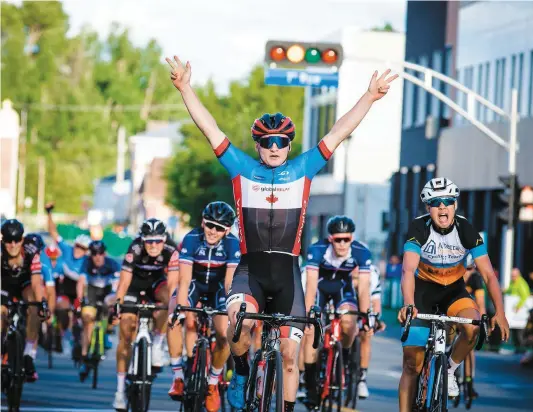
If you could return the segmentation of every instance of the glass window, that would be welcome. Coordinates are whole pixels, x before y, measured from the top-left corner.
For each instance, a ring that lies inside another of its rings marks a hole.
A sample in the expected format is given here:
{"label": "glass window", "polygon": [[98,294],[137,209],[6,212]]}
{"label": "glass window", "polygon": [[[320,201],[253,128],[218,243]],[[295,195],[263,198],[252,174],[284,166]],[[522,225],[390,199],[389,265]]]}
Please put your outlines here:
{"label": "glass window", "polygon": [[[447,46],[445,53],[445,63],[444,61],[445,69],[444,74],[449,77],[453,77],[452,62],[453,64],[452,48]],[[451,118],[451,110],[448,105],[444,105],[443,112],[443,118]],[[444,93],[445,95],[450,97],[451,93],[451,86],[446,83]]]}
{"label": "glass window", "polygon": [[[486,99],[490,99],[489,97],[490,83],[491,67],[490,62],[486,62],[485,65],[485,76],[484,91],[483,95]],[[492,112],[488,108],[484,107],[484,111],[483,109],[485,121],[490,121],[492,118]]]}
{"label": "glass window", "polygon": [[[418,87],[417,97],[416,124],[417,126],[421,126],[425,124],[426,117],[427,113],[427,94],[426,90],[422,87]],[[429,60],[427,56],[421,56],[419,59],[419,65],[427,68],[429,64]],[[420,72],[417,77],[423,82],[425,77],[424,73]]]}
{"label": "glass window", "polygon": [[511,85],[511,89],[515,87],[516,77],[516,73],[515,75],[516,69],[516,55],[512,55],[511,60],[511,71],[510,75],[511,77],[510,81]]}
{"label": "glass window", "polygon": [[[483,64],[479,64],[477,70],[477,79],[475,91],[480,95],[483,96]],[[481,103],[477,103],[476,111],[478,115],[477,114],[478,118],[482,123],[484,120],[484,112],[483,107],[484,107]]]}
{"label": "glass window", "polygon": [[[318,107],[317,141],[317,143],[321,139],[330,131],[332,127],[335,122],[336,108],[336,103],[332,103]],[[333,173],[334,161],[332,157],[327,163],[325,167],[320,170],[319,174],[329,174]]]}
{"label": "glass window", "polygon": [[522,92],[523,80],[523,69],[524,57],[524,53],[520,53],[519,55],[518,62],[518,71],[517,75],[518,79],[516,87],[517,87],[518,91],[518,112],[521,113],[522,105],[522,99],[524,95]]}
{"label": "glass window", "polygon": [[[433,54],[432,63],[432,68],[439,73],[443,73],[443,55],[441,50],[435,50]],[[439,118],[440,112],[439,114],[441,104],[440,100],[431,94],[430,99],[430,112],[433,117]],[[442,82],[437,79],[433,79],[433,87],[438,90],[441,91]]]}
{"label": "glass window", "polygon": [[507,95],[506,86],[507,82],[506,73],[506,59],[502,57],[501,61],[502,61],[501,65],[500,90],[500,107],[505,108],[505,103],[507,100]]}
{"label": "glass window", "polygon": [[501,62],[498,58],[496,61],[496,67],[494,83],[495,87],[494,88],[494,103],[499,106],[499,96],[500,90],[499,86],[501,73]]}
{"label": "glass window", "polygon": [[[405,81],[405,91],[403,111],[403,124],[404,128],[410,128],[412,125],[413,117],[414,95],[414,91],[415,85],[409,81]],[[413,71],[406,69],[406,73],[413,75]]]}
{"label": "glass window", "polygon": [[529,115],[533,117],[533,50],[531,50],[530,54],[529,75],[529,96],[529,100],[528,104],[529,108]]}

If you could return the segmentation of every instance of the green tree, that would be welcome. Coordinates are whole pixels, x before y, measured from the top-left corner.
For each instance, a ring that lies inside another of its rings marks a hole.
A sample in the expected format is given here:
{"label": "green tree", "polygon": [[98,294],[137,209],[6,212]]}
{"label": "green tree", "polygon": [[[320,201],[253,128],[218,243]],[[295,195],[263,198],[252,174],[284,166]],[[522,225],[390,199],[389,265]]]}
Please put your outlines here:
{"label": "green tree", "polygon": [[377,27],[377,26],[371,29],[371,31],[380,32],[397,32],[393,27],[391,23],[390,22],[386,22],[382,27]]}
{"label": "green tree", "polygon": [[[209,82],[203,87],[198,88],[196,92],[203,103],[216,120],[220,128],[230,139],[232,143],[252,156],[257,156],[254,143],[250,134],[250,129],[254,119],[265,113],[281,112],[292,118],[296,125],[297,135],[293,143],[292,157],[301,152],[301,144],[303,125],[304,88],[270,86],[264,85],[264,72],[262,67],[255,67],[245,82],[231,82],[228,96],[220,96],[216,93],[213,83]],[[221,200],[233,205],[232,186],[227,172],[216,159],[200,130],[192,123],[183,126],[181,131],[184,135],[184,140],[167,166],[166,175],[168,186],[167,201],[178,210],[190,216],[192,225],[200,222],[202,210],[207,203],[216,200]]]}
{"label": "green tree", "polygon": [[[122,124],[130,134],[143,130],[147,119],[171,119],[182,114],[177,111],[150,113],[149,107],[155,104],[180,103],[181,99],[167,83],[168,70],[161,62],[161,47],[153,40],[143,47],[137,47],[131,42],[129,32],[115,23],[107,39],[101,39],[88,26],[76,37],[67,38],[68,18],[60,2],[24,2],[19,6],[2,1],[1,8],[2,65],[1,82],[1,96],[12,100],[18,109],[25,108],[28,114],[25,195],[37,197],[38,157],[43,156],[46,161],[46,195],[48,200],[55,200],[60,211],[79,213],[82,198],[92,194],[94,179],[113,172],[115,164],[117,129]],[[130,105],[144,105],[145,110],[125,111],[121,108]],[[39,110],[36,105],[50,105],[55,110]],[[76,111],[59,108],[66,105],[76,108]],[[108,108],[104,110],[94,110],[95,106]]]}

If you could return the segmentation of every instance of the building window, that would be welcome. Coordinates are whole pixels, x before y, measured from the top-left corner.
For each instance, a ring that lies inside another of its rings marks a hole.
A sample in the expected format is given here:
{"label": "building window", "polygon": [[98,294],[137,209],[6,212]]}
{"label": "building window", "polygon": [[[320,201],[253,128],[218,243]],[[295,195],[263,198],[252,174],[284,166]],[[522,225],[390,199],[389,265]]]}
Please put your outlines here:
{"label": "building window", "polygon": [[495,85],[494,90],[494,102],[498,107],[499,105],[499,96],[500,90],[499,83],[500,85],[501,67],[501,60],[497,59],[499,60],[496,60],[496,67],[494,85]]}
{"label": "building window", "polygon": [[[484,91],[483,96],[487,99],[489,99],[490,82],[491,68],[490,62],[486,62],[485,65],[485,74]],[[492,118],[492,111],[485,107],[483,109],[485,121],[490,121]]]}
{"label": "building window", "polygon": [[511,87],[512,90],[516,85],[516,61],[516,55],[512,55],[511,58],[511,74],[510,72],[511,77],[510,81]]}
{"label": "building window", "polygon": [[[425,123],[427,112],[427,94],[426,90],[422,87],[418,87],[417,98],[416,122],[416,126],[423,126]],[[427,56],[421,56],[419,59],[419,65],[423,67],[427,68],[429,64],[429,60]],[[418,77],[423,83],[425,77],[424,73],[420,72]]]}
{"label": "building window", "polygon": [[[405,81],[405,92],[403,110],[404,108],[403,117],[403,124],[404,128],[410,128],[413,123],[413,115],[414,97],[414,93],[415,85],[409,81]],[[406,69],[406,73],[413,75],[412,70]]]}
{"label": "building window", "polygon": [[[447,47],[445,53],[445,58],[444,67],[445,69],[444,74],[449,77],[453,77],[452,68],[453,58],[452,51],[452,47]],[[448,105],[444,105],[443,114],[443,118],[451,118],[451,110]],[[451,90],[452,90],[450,85],[446,84],[445,87],[444,94],[449,97],[451,97]]]}
{"label": "building window", "polygon": [[506,86],[505,88],[506,83],[506,59],[502,57],[501,62],[502,60],[501,67],[501,72],[500,93],[500,107],[505,108],[505,103],[507,100]]}
{"label": "building window", "polygon": [[523,95],[522,91],[523,81],[523,69],[524,57],[524,53],[520,53],[519,55],[518,62],[518,74],[517,72],[518,79],[516,87],[517,87],[518,91],[518,112],[521,113],[522,105],[522,99]]}
{"label": "building window", "polygon": [[[335,122],[336,110],[336,103],[332,103],[325,105],[318,107],[318,121],[316,131],[317,141],[326,135],[330,131],[333,126]],[[329,174],[333,173],[333,167],[334,163],[331,159],[322,170],[318,174]]]}
{"label": "building window", "polygon": [[[475,91],[481,96],[483,96],[483,64],[479,64],[477,70],[477,80],[476,87]],[[484,120],[484,106],[480,103],[478,101],[477,105],[476,110],[478,114],[478,118],[482,123]]]}
{"label": "building window", "polygon": [[[439,73],[443,73],[443,56],[441,50],[435,50],[433,54],[432,63],[432,68]],[[430,113],[434,118],[438,119],[440,115],[440,108],[441,104],[439,99],[435,96],[431,95],[430,98]],[[433,87],[438,90],[442,92],[441,88],[442,82],[437,79],[433,79]]]}
{"label": "building window", "polygon": [[530,55],[529,76],[529,94],[528,111],[530,116],[533,116],[533,50],[531,50]]}

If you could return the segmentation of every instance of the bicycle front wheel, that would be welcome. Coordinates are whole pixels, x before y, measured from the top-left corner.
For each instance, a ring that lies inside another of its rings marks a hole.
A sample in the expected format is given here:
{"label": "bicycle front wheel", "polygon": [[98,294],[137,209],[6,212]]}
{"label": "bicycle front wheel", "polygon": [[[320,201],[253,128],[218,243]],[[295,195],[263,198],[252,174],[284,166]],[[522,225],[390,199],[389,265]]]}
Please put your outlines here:
{"label": "bicycle front wheel", "polygon": [[203,410],[203,406],[206,394],[207,384],[207,350],[209,349],[206,340],[202,339],[197,344],[194,350],[193,357],[192,376],[188,385],[187,396],[187,403],[185,406],[185,411],[200,412]]}
{"label": "bicycle front wheel", "polygon": [[[264,372],[264,383],[260,406],[261,404],[260,412],[270,412],[272,406],[276,412],[284,412],[283,383],[283,368],[281,354],[277,351],[273,351],[268,354]],[[272,398],[275,393],[275,404],[272,403]]]}
{"label": "bicycle front wheel", "polygon": [[340,411],[342,407],[342,398],[344,370],[342,355],[342,347],[340,342],[336,342],[333,353],[333,364],[330,373],[329,385],[330,385],[328,397],[324,401],[322,408],[322,411],[332,412],[335,404],[336,406],[336,410]]}
{"label": "bicycle front wheel", "polygon": [[145,338],[141,338],[137,344],[135,349],[137,356],[137,374],[134,379],[141,382],[133,383],[130,389],[130,398],[129,402],[131,407],[131,412],[147,412],[149,406],[151,390],[151,382],[149,381],[148,370],[148,364],[149,360],[148,351],[148,343]]}
{"label": "bicycle front wheel", "polygon": [[445,412],[449,409],[447,408],[448,394],[448,384],[447,380],[448,374],[448,364],[446,354],[441,354],[433,357],[431,361],[431,371],[430,380],[428,386],[429,391],[428,392],[427,404],[429,404],[428,412]]}
{"label": "bicycle front wheel", "polygon": [[24,379],[23,360],[23,350],[24,344],[23,337],[19,331],[15,331],[9,340],[8,345],[8,363],[11,375],[10,378],[9,388],[7,392],[8,406],[10,412],[19,412]]}

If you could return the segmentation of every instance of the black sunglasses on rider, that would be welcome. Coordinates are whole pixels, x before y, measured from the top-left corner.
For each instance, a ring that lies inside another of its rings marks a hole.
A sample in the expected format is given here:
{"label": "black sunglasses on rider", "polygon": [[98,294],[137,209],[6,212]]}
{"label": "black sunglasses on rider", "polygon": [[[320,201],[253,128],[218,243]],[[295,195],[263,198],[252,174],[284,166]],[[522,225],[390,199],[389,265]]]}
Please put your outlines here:
{"label": "black sunglasses on rider", "polygon": [[226,227],[216,224],[212,222],[204,221],[205,226],[209,229],[216,229],[217,232],[224,232],[228,229]]}
{"label": "black sunglasses on rider", "polygon": [[336,243],[340,243],[342,242],[349,243],[353,240],[349,237],[337,237],[332,240]]}
{"label": "black sunglasses on rider", "polygon": [[144,241],[145,243],[150,245],[153,244],[159,244],[163,243],[164,240],[163,239],[159,239],[155,238],[157,239],[145,239]]}
{"label": "black sunglasses on rider", "polygon": [[259,143],[259,145],[263,148],[271,149],[274,144],[280,149],[284,148],[288,146],[291,140],[287,137],[276,135],[272,136],[267,136],[260,138]]}
{"label": "black sunglasses on rider", "polygon": [[6,237],[3,237],[2,241],[7,244],[15,242],[16,243],[18,243],[22,241],[22,236],[18,237],[4,236]]}

